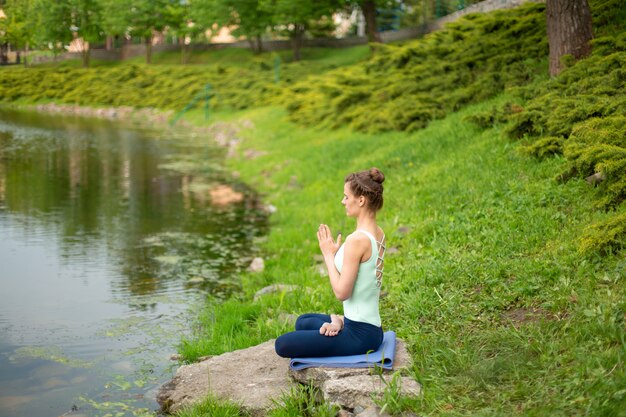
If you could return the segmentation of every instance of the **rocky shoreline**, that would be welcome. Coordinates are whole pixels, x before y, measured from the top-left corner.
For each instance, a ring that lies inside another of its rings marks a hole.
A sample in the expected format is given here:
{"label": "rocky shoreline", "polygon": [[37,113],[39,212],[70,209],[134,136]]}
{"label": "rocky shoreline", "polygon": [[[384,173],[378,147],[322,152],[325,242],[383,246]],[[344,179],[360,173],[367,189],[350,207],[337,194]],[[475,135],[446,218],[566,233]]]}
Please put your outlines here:
{"label": "rocky shoreline", "polygon": [[421,386],[410,377],[404,376],[411,367],[411,359],[403,341],[398,339],[393,370],[387,371],[369,369],[337,368],[312,368],[296,371],[290,369],[289,364],[290,360],[276,356],[273,339],[259,345],[204,359],[197,363],[181,366],[171,381],[162,386],[157,395],[157,400],[165,413],[174,413],[187,406],[199,403],[209,396],[239,404],[242,409],[254,416],[264,416],[274,405],[274,401],[280,400],[281,395],[288,394],[297,384],[310,385],[317,389],[324,401],[340,408],[338,416],[346,417],[355,416],[361,417],[390,416],[381,407],[385,390],[389,391],[394,383],[397,388],[397,394],[414,398],[421,394]]}
{"label": "rocky shoreline", "polygon": [[[128,106],[110,107],[98,108],[75,105],[70,105],[50,103],[25,106],[25,108],[41,112],[66,115],[71,115],[87,117],[93,117],[111,120],[129,120],[154,124],[163,124],[168,123],[174,112],[170,110],[161,110],[153,108],[136,108]],[[181,125],[186,125],[186,121],[180,120]]]}

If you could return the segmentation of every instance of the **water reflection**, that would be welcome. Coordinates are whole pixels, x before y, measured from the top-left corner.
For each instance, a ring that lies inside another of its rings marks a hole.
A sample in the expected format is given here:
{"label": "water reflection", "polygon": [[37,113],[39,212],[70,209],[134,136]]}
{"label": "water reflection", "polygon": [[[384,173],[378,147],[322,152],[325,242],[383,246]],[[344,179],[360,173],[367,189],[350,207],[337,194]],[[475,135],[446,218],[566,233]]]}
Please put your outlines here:
{"label": "water reflection", "polygon": [[[148,365],[155,378],[138,377],[150,353],[159,361],[173,351],[184,325],[188,303],[201,300],[203,292],[223,297],[237,288],[236,274],[249,262],[253,238],[264,232],[266,221],[253,192],[220,169],[221,150],[170,131],[159,132],[97,120],[59,117],[0,109],[0,310],[0,414],[40,416],[65,413],[75,402],[78,394],[92,393],[82,402],[86,408],[101,393],[103,385],[112,389],[124,387],[124,395],[145,396],[138,405],[151,407],[154,399],[144,395],[148,385],[157,386],[165,364]],[[215,206],[210,191],[223,184],[243,197],[237,203]],[[130,388],[109,373],[114,371],[136,376]],[[46,367],[65,374],[44,376]],[[95,365],[91,367],[74,366],[81,361]],[[60,406],[51,409],[51,402]]]}

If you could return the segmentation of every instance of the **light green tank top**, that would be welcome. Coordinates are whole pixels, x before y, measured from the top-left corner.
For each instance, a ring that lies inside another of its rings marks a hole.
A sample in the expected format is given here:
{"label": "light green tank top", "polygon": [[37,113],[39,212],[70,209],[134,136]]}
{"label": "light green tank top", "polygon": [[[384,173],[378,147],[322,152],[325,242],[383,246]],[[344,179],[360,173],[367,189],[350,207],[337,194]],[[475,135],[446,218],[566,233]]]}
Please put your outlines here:
{"label": "light green tank top", "polygon": [[[372,246],[372,255],[367,261],[360,263],[355,284],[350,298],[343,302],[344,316],[350,320],[368,323],[378,327],[382,326],[379,311],[379,304],[380,288],[382,281],[382,267],[385,249],[384,242],[384,235],[381,242],[377,242],[375,238],[370,232],[360,229],[356,231],[366,234],[370,239]],[[344,251],[344,244],[342,244],[335,256],[334,260],[335,266],[340,273],[343,265]]]}

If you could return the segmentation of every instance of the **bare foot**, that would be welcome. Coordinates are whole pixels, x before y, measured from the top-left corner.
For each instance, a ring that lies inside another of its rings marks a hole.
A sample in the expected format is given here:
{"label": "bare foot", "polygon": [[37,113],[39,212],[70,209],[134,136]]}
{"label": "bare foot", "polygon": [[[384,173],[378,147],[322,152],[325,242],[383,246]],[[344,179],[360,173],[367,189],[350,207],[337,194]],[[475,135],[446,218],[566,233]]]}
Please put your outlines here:
{"label": "bare foot", "polygon": [[336,336],[341,330],[341,326],[335,323],[325,323],[321,326],[320,330],[320,334],[327,336]]}

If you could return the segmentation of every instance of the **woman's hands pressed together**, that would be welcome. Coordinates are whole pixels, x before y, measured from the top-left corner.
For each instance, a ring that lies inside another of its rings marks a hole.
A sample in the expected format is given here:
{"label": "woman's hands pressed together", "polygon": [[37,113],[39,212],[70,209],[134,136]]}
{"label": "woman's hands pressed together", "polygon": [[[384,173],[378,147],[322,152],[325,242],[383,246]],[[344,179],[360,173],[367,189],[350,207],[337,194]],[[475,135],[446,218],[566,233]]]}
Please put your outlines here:
{"label": "woman's hands pressed together", "polygon": [[330,229],[326,224],[320,224],[317,232],[317,236],[319,244],[322,254],[325,258],[328,257],[334,257],[341,245],[341,241],[342,237],[340,232],[338,234],[336,243],[334,240]]}

